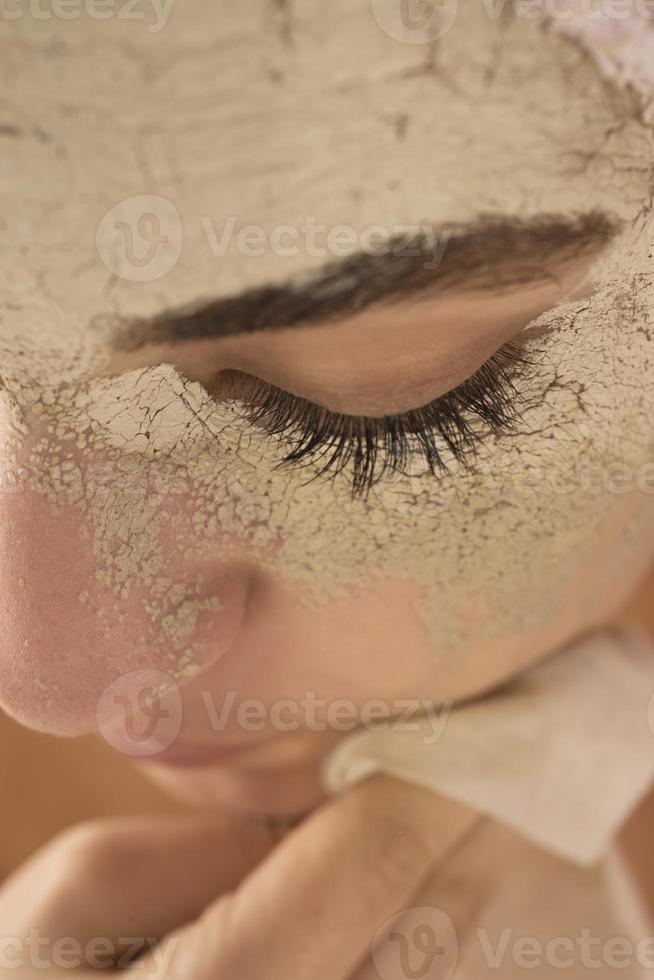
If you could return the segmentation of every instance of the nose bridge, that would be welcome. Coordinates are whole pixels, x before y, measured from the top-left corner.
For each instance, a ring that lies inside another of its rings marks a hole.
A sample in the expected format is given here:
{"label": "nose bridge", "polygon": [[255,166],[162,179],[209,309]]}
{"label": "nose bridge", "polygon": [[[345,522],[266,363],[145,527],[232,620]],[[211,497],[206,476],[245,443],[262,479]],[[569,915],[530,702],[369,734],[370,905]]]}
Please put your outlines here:
{"label": "nose bridge", "polygon": [[70,508],[59,506],[44,495],[25,486],[14,486],[0,495],[0,592],[4,625],[0,638],[0,703],[13,715],[26,723],[68,734],[66,717],[75,712],[84,731],[89,727],[88,700],[98,676],[105,639],[93,619],[90,609],[81,602],[85,586],[93,576],[91,555],[80,539],[80,521]]}
{"label": "nose bridge", "polygon": [[144,669],[161,669],[176,677],[190,676],[231,647],[239,631],[245,608],[248,574],[217,536],[210,549],[193,549],[190,497],[182,493],[168,494],[164,488],[153,494],[146,463],[106,457],[67,445],[64,452],[43,416],[21,420],[22,430],[4,428],[0,458],[0,542],[0,706],[25,724],[60,734],[79,734],[96,729],[98,698],[116,679]]}

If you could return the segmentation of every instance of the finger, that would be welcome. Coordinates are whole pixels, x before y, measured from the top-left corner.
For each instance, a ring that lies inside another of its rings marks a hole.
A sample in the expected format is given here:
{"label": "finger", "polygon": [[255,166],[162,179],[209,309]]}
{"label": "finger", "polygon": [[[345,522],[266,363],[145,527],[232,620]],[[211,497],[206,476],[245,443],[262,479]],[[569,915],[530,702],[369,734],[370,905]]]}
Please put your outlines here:
{"label": "finger", "polygon": [[166,954],[171,956],[169,976],[176,980],[193,975],[194,979],[246,977],[250,980],[286,980],[290,977],[310,977],[314,980],[345,980],[368,951],[371,937],[381,921],[406,904],[435,862],[440,861],[479,818],[468,809],[409,783],[378,777],[360,785],[343,797],[332,801],[305,822],[272,853],[235,892],[208,909],[196,926],[170,939]]}
{"label": "finger", "polygon": [[444,862],[434,869],[413,898],[408,907],[380,925],[372,940],[370,953],[361,967],[353,973],[351,980],[404,980],[411,975],[420,976],[427,980],[447,980],[482,975],[482,966],[477,960],[469,973],[472,941],[484,923],[486,910],[494,904],[497,893],[506,880],[506,869],[516,861],[525,859],[525,844],[511,832],[485,819],[453,849]]}
{"label": "finger", "polygon": [[99,936],[116,943],[125,936],[155,940],[194,919],[221,894],[236,887],[245,875],[267,854],[276,841],[262,822],[236,822],[221,814],[211,814],[121,819],[82,825],[51,843],[10,880],[3,891],[1,908],[15,911],[3,915],[3,929],[11,921],[11,935],[23,935],[36,928],[49,937],[72,936],[84,945]]}

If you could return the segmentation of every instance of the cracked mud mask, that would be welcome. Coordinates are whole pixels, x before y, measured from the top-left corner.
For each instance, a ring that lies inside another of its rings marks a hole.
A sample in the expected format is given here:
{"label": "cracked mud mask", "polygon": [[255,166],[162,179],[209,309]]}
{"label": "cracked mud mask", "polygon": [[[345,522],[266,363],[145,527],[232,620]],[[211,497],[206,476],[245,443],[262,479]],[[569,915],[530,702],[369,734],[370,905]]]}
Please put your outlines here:
{"label": "cracked mud mask", "polygon": [[367,1],[229,4],[197,0],[173,7],[165,28],[155,33],[120,19],[37,20],[26,13],[0,35],[0,63],[7,80],[0,118],[2,215],[1,588],[6,626],[0,639],[0,701],[28,725],[69,733],[93,729],[100,694],[146,669],[182,691],[186,743],[240,742],[244,733],[229,725],[209,738],[200,721],[200,688],[271,702],[315,693],[326,700],[465,697],[499,680],[610,615],[634,586],[654,553],[651,162],[654,144],[635,92],[609,85],[577,42],[506,12],[494,19],[482,3],[467,3],[444,36],[427,44],[405,44],[385,31]]}

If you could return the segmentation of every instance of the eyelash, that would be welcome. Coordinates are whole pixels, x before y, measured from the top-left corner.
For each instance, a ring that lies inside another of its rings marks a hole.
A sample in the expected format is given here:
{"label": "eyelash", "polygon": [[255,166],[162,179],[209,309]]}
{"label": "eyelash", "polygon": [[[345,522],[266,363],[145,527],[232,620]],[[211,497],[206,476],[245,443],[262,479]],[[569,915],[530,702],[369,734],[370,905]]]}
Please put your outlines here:
{"label": "eyelash", "polygon": [[[366,496],[374,485],[391,474],[405,474],[411,459],[421,456],[432,476],[448,473],[447,452],[456,460],[469,465],[486,436],[509,432],[521,419],[519,394],[514,378],[532,364],[523,347],[512,341],[500,349],[470,378],[454,389],[421,408],[401,414],[378,418],[351,416],[331,411],[260,380],[256,381],[246,400],[247,420],[291,447],[279,465],[311,465],[319,467],[312,479],[339,474],[351,468],[353,496]],[[487,431],[481,434],[475,422],[482,422]]]}

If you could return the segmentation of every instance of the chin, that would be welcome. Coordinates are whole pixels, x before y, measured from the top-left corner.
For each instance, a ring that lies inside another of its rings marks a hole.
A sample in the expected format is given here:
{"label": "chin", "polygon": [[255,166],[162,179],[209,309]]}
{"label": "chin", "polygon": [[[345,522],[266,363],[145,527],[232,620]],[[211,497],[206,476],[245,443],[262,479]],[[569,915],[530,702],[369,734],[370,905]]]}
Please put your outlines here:
{"label": "chin", "polygon": [[305,815],[317,807],[326,798],[325,790],[321,785],[318,772],[312,777],[299,774],[259,773],[229,770],[219,766],[208,766],[185,770],[152,764],[139,767],[170,795],[195,808],[215,808],[242,816],[291,818],[296,819]]}
{"label": "chin", "polygon": [[273,749],[250,754],[230,763],[186,766],[166,765],[154,762],[138,763],[141,771],[171,795],[188,805],[200,808],[216,808],[245,816],[265,816],[296,819],[315,809],[327,796],[321,780],[322,763],[336,740],[333,735],[326,739],[313,740],[306,737],[280,739]]}

